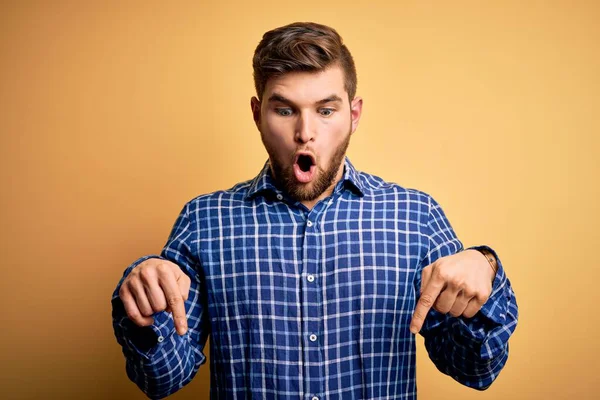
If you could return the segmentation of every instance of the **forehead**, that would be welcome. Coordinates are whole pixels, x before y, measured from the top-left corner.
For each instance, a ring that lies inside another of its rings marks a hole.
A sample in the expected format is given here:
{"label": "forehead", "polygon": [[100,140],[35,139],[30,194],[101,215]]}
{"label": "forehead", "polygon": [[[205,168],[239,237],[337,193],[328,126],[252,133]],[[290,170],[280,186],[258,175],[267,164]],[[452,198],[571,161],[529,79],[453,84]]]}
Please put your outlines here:
{"label": "forehead", "polygon": [[276,77],[269,79],[266,85],[263,98],[268,99],[274,92],[298,104],[306,103],[311,104],[335,94],[346,102],[348,96],[344,84],[344,76],[343,71],[339,66],[335,65],[321,71],[311,72],[292,72]]}

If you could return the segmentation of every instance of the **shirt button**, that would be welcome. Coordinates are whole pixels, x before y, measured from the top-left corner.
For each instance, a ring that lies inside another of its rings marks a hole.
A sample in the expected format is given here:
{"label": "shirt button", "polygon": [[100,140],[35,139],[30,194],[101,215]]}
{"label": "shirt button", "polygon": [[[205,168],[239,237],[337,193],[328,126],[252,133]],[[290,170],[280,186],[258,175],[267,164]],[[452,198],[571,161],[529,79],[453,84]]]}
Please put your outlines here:
{"label": "shirt button", "polygon": [[320,399],[316,396],[313,396],[311,400],[318,400]]}
{"label": "shirt button", "polygon": [[284,197],[280,194],[277,194],[276,198],[279,200],[282,200],[283,198]]}
{"label": "shirt button", "polygon": [[309,227],[312,227],[313,226],[313,222],[309,220],[307,223],[308,228]]}
{"label": "shirt button", "polygon": [[314,282],[315,279],[313,275],[309,275],[308,274],[307,279],[309,282]]}
{"label": "shirt button", "polygon": [[311,340],[309,341],[315,342],[317,340],[317,336],[315,334],[311,334],[309,338]]}
{"label": "shirt button", "polygon": [[163,336],[159,336],[157,339],[158,342],[160,343],[164,341],[164,337]]}

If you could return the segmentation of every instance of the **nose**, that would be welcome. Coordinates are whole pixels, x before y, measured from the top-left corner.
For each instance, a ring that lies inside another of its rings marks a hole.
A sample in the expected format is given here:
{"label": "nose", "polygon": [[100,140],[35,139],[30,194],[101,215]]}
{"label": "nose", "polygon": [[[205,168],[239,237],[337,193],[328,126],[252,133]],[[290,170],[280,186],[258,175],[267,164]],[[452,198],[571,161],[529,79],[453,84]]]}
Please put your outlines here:
{"label": "nose", "polygon": [[295,132],[295,140],[299,143],[303,144],[314,140],[315,136],[314,129],[314,122],[311,117],[308,113],[301,113],[296,123]]}

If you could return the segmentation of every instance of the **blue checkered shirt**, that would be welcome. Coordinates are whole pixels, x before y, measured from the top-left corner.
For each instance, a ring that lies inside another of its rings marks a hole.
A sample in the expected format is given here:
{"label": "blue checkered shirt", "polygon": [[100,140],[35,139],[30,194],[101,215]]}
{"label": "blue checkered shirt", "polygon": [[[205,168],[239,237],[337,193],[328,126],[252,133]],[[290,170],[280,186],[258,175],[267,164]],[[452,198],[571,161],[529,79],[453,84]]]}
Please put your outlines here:
{"label": "blue checkered shirt", "polygon": [[[181,337],[175,331],[171,313],[156,312],[152,327],[136,327],[127,317],[117,295],[122,279],[113,294],[113,328],[125,355],[127,375],[151,398],[163,398],[186,385],[205,361],[204,347],[210,334],[210,399],[301,399],[305,400],[362,399],[416,399],[415,336],[410,333],[409,325],[418,297],[422,269],[437,259],[464,250],[439,204],[430,195],[357,171],[346,158],[343,178],[336,186],[332,195],[316,204],[311,211],[275,186],[267,163],[257,177],[227,190],[199,196],[185,204],[160,255],[142,256],[125,270],[123,280],[134,267],[151,256],[175,262],[192,279],[189,298],[185,304],[190,330]],[[474,318],[453,317],[430,310],[422,330],[428,354],[439,370],[461,383],[480,390],[489,387],[505,364],[508,356],[508,340],[517,325],[518,309],[513,291],[499,259],[491,296]]]}

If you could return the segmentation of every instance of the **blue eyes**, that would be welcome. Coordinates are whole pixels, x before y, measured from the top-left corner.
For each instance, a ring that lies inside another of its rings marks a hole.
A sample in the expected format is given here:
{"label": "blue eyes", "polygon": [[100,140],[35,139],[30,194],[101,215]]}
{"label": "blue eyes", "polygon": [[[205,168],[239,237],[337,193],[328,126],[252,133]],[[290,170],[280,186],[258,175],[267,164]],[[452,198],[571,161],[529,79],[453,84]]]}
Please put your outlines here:
{"label": "blue eyes", "polygon": [[292,114],[292,110],[288,108],[276,108],[275,110],[278,115],[283,116],[289,116]]}
{"label": "blue eyes", "polygon": [[[293,114],[293,110],[290,108],[275,108],[275,112],[280,116],[290,116]],[[318,110],[318,112],[321,116],[325,117],[329,117],[336,111],[330,108],[323,108]]]}

